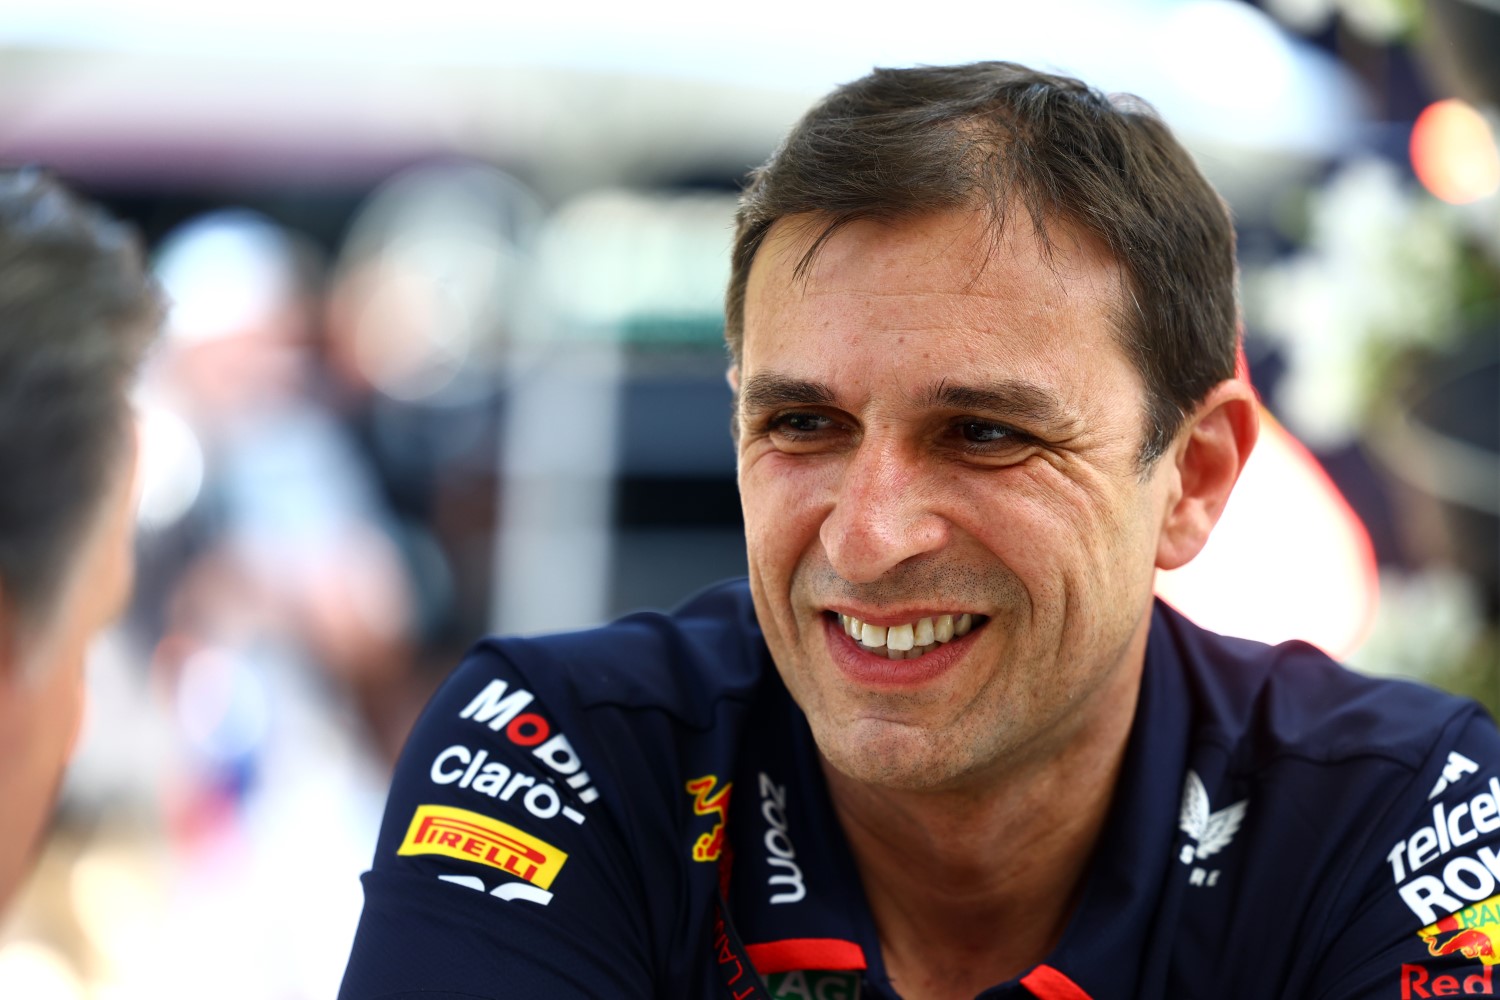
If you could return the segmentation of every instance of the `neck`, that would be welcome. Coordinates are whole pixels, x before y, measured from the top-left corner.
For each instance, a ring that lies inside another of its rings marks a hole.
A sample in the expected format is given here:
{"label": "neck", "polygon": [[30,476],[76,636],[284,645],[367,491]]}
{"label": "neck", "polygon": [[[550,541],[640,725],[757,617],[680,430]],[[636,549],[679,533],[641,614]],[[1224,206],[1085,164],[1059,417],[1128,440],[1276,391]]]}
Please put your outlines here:
{"label": "neck", "polygon": [[883,788],[854,781],[824,762],[830,794],[861,876],[880,938],[885,967],[903,998],[970,997],[1037,964],[1055,947],[1080,899],[1088,867],[1105,823],[1122,764],[1139,689],[1140,669],[1123,671],[1119,682],[1097,692],[1100,704],[1059,753],[1008,767],[978,786],[933,791]]}

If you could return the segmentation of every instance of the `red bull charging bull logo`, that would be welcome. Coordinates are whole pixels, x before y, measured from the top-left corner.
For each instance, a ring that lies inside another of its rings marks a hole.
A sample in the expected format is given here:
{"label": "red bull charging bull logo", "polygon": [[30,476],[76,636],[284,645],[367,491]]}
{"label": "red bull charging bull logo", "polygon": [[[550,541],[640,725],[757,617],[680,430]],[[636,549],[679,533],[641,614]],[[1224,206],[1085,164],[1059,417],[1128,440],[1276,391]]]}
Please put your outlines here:
{"label": "red bull charging bull logo", "polygon": [[1443,918],[1419,931],[1419,936],[1427,946],[1430,954],[1437,956],[1460,954],[1467,958],[1480,960],[1486,967],[1500,964],[1500,895],[1496,895]]}
{"label": "red bull charging bull logo", "polygon": [[1460,995],[1495,995],[1493,966],[1500,963],[1500,895],[1495,895],[1445,917],[1421,929],[1417,934],[1433,957],[1460,956],[1477,961],[1480,965],[1439,974],[1422,966],[1403,963],[1400,972],[1401,1000],[1424,1000],[1429,997]]}

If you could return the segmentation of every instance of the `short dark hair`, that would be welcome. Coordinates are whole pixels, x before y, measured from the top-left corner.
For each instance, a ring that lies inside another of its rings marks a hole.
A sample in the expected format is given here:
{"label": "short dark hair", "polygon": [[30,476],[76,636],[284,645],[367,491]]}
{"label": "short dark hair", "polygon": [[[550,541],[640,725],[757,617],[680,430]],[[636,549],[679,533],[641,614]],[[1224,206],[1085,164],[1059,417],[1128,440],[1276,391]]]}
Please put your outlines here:
{"label": "short dark hair", "polygon": [[990,211],[997,243],[1011,205],[1023,206],[1045,251],[1050,250],[1048,225],[1059,220],[1101,241],[1123,270],[1120,340],[1145,381],[1148,405],[1141,461],[1144,468],[1163,452],[1189,412],[1216,383],[1234,375],[1238,338],[1233,226],[1226,206],[1150,106],[1132,96],[1108,97],[1077,80],[1002,61],[957,66],[878,70],[833,92],[802,117],[767,163],[753,171],[740,201],[726,304],[726,342],[735,365],[742,357],[746,284],[757,249],[776,220],[804,213],[820,214],[828,220],[797,268],[803,274],[826,239],[856,219],[897,218],[972,205]]}
{"label": "short dark hair", "polygon": [[74,195],[43,171],[28,167],[0,169],[0,585],[13,610],[30,619],[45,614],[58,596],[83,531],[103,501],[133,429],[128,396],[135,370],[159,326],[163,306],[133,232]]}

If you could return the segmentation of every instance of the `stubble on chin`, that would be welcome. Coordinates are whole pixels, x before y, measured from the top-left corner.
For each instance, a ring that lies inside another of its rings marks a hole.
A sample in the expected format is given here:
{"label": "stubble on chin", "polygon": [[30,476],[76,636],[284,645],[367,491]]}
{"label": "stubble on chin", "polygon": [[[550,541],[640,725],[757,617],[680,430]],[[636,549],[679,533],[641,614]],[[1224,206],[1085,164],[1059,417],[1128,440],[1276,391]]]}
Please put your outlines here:
{"label": "stubble on chin", "polygon": [[935,728],[912,722],[866,715],[841,719],[827,714],[808,715],[814,739],[825,762],[847,779],[874,787],[903,791],[933,791],[952,787],[974,770],[974,733],[948,731],[953,727]]}

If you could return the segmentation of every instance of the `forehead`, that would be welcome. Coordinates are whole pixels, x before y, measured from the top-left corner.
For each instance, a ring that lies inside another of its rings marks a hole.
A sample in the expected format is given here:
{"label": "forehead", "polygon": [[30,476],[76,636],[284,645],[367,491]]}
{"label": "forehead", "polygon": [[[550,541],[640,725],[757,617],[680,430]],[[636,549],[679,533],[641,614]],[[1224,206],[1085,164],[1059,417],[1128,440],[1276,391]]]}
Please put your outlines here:
{"label": "forehead", "polygon": [[1060,361],[1068,355],[1105,350],[1124,361],[1118,338],[1124,303],[1120,267],[1101,245],[1064,224],[1052,224],[1044,246],[1025,212],[1015,212],[997,234],[986,211],[964,209],[891,220],[860,220],[839,228],[808,257],[830,220],[811,213],[780,219],[768,233],[751,266],[744,304],[746,362],[787,345],[782,341],[835,332],[851,340],[894,334],[892,344],[908,351],[942,339],[946,348],[964,342],[987,356]]}

